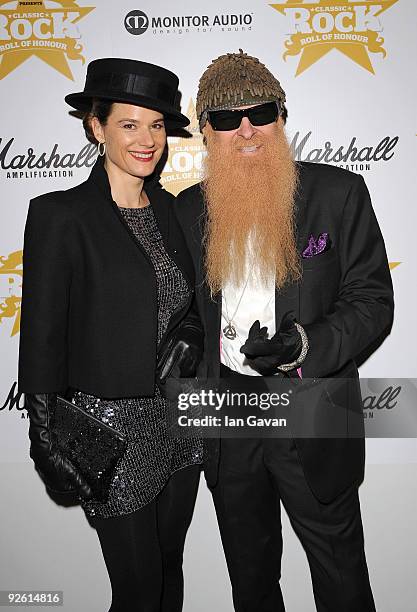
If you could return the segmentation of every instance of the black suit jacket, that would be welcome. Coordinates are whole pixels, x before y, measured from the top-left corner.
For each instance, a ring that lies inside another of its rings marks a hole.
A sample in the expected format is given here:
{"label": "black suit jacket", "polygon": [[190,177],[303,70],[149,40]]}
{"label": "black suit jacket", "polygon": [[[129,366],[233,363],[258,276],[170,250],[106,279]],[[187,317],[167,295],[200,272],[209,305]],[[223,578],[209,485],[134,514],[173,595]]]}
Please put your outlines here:
{"label": "black suit jacket", "polygon": [[[153,395],[157,354],[157,287],[153,265],[137,241],[112,198],[109,181],[101,158],[99,158],[87,180],[74,188],[46,194],[31,201],[26,222],[24,242],[22,313],[19,358],[19,390],[28,393],[63,391],[72,387],[106,398]],[[182,271],[192,290],[190,301],[172,315],[165,335],[186,316],[192,316],[191,307],[194,291],[194,271],[182,232],[173,213],[173,196],[162,189],[157,180],[146,181],[145,189],[154,210],[167,252]]]}
{"label": "black suit jacket", "polygon": [[[277,328],[284,313],[291,310],[306,330],[311,348],[302,366],[303,378],[339,377],[357,379],[345,388],[338,386],[337,395],[330,403],[343,411],[347,437],[352,427],[357,427],[358,415],[362,416],[362,404],[358,379],[357,362],[389,333],[393,316],[393,289],[384,243],[365,183],[361,176],[332,166],[298,162],[300,182],[296,203],[297,246],[300,252],[307,246],[310,235],[318,236],[321,232],[329,232],[332,248],[310,259],[303,259],[303,276],[301,282],[288,285],[282,292],[277,292],[275,302]],[[328,502],[353,482],[362,481],[364,466],[364,438],[345,438],[296,439],[297,447],[308,482],[318,499]],[[219,347],[221,312],[221,294],[211,299],[204,281],[201,241],[204,229],[205,205],[200,185],[196,185],[179,194],[175,207],[194,261],[197,281],[196,292],[200,312],[206,332],[205,367],[202,374],[215,379],[219,377],[220,360]],[[210,440],[207,444],[206,476],[210,487],[216,484],[220,445],[220,441]],[[318,407],[325,414],[328,406]],[[259,318],[254,311],[253,319]]]}

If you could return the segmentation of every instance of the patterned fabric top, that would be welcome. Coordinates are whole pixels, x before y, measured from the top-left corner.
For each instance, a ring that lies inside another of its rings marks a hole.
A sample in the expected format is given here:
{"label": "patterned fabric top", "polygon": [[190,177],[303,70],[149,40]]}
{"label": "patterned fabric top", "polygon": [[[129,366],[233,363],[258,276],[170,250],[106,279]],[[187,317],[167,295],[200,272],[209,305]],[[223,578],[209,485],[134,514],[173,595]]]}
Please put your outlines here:
{"label": "patterned fabric top", "polygon": [[189,288],[181,272],[166,252],[158,226],[151,205],[144,208],[119,208],[121,213],[143,248],[152,261],[157,279],[158,291],[158,343],[167,327],[168,322],[174,310],[187,300],[189,295]]}
{"label": "patterned fabric top", "polygon": [[[201,441],[195,438],[181,439],[169,437],[167,431],[167,404],[156,385],[154,397],[146,397],[109,399],[99,398],[81,391],[75,391],[72,401],[104,422],[125,434],[128,440],[128,448],[117,469],[111,487],[109,499],[104,503],[94,500],[86,501],[82,500],[81,504],[87,515],[106,518],[130,513],[151,501],[161,490],[173,472],[189,465],[202,463],[203,450]],[[172,313],[188,299],[190,290],[182,273],[167,253],[151,205],[144,208],[119,208],[121,214],[153,265],[157,281],[158,321],[158,343],[164,333]],[[128,317],[128,307],[140,309],[140,304],[126,304]]]}

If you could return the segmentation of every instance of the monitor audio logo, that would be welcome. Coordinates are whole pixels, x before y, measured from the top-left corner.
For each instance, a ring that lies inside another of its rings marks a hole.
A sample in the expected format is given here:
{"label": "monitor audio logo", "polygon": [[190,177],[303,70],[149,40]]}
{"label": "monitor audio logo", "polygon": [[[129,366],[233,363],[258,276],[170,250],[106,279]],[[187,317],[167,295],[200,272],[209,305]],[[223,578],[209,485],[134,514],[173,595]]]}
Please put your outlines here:
{"label": "monitor audio logo", "polygon": [[284,60],[292,56],[300,56],[296,72],[296,76],[302,73],[335,48],[363,68],[374,75],[374,71],[369,54],[381,54],[384,59],[387,53],[384,47],[384,39],[381,35],[383,28],[380,17],[383,13],[399,0],[363,0],[359,1],[337,0],[320,0],[316,2],[305,2],[301,0],[286,0],[288,1],[269,5],[286,17],[287,21],[289,38],[285,41],[286,50],[283,55]]}
{"label": "monitor audio logo", "polygon": [[[84,65],[85,58],[82,54],[83,47],[79,41],[81,36],[76,24],[96,7],[80,7],[75,0],[56,0],[52,3],[48,0],[11,2],[10,0],[0,0],[0,80],[5,77],[32,56],[36,56],[73,81],[73,77],[68,60],[81,60]],[[9,7],[14,4],[14,8]]]}
{"label": "monitor audio logo", "polygon": [[139,35],[143,34],[147,31],[149,24],[149,20],[146,14],[139,10],[133,10],[127,14],[124,21],[126,30],[133,35]]}

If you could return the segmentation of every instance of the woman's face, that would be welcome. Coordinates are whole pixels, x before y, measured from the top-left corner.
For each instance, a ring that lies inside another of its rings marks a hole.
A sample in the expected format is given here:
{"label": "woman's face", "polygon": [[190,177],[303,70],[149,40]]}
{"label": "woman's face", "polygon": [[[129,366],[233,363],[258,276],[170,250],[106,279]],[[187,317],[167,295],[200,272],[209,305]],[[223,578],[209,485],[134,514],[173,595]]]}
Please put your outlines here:
{"label": "woman's face", "polygon": [[106,144],[106,162],[117,166],[121,171],[138,178],[143,178],[152,174],[163,153],[166,143],[166,134],[163,115],[159,112],[134,105],[122,103],[114,103],[110,114],[105,125],[101,124],[95,116],[92,120],[92,129],[97,140]]}

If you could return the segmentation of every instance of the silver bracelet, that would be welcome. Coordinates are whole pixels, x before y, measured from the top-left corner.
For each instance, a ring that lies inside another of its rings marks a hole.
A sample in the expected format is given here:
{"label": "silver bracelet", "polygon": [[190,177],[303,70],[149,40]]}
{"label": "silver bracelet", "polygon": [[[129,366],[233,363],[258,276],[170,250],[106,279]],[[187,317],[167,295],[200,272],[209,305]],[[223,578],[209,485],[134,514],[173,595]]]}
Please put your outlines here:
{"label": "silver bracelet", "polygon": [[309,349],[308,337],[303,327],[299,323],[295,322],[294,323],[301,337],[302,342],[302,346],[301,351],[297,359],[291,363],[281,365],[276,367],[279,371],[286,372],[295,368],[299,367],[303,362],[306,356]]}

